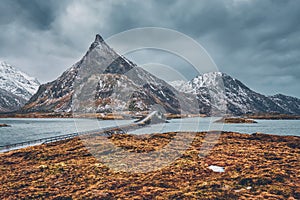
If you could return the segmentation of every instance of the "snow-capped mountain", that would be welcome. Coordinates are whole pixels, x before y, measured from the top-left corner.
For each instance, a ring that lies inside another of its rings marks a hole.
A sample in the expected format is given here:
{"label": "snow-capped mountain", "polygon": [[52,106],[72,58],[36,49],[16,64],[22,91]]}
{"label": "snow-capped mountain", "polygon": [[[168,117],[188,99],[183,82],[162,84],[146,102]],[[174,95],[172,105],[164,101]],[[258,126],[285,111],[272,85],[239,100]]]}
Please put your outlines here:
{"label": "snow-capped mountain", "polygon": [[33,94],[35,94],[40,84],[37,80],[36,78],[31,77],[23,72],[15,68],[7,63],[2,61],[2,63],[0,60],[0,89],[2,89],[10,92],[15,95],[23,98],[27,100],[29,100]]}
{"label": "snow-capped mountain", "polygon": [[40,86],[38,91],[22,109],[25,112],[70,112],[73,108],[73,111],[90,112],[101,112],[124,111],[130,110],[133,111],[140,111],[149,110],[153,105],[158,104],[166,110],[166,112],[179,113],[181,109],[192,111],[193,110],[198,110],[193,107],[191,95],[181,94],[171,86],[164,81],[147,72],[116,52],[105,43],[101,36],[97,34],[95,40],[91,45],[87,52],[80,61],[74,64],[71,68],[66,71],[57,79],[49,83]]}
{"label": "snow-capped mountain", "polygon": [[171,82],[170,84],[180,91],[187,93],[193,94],[197,95],[198,100],[200,103],[198,104],[204,104],[211,107],[212,103],[211,99],[213,98],[218,100],[225,101],[227,108],[227,113],[232,114],[239,115],[249,113],[268,113],[272,112],[294,114],[300,114],[300,101],[299,99],[282,95],[277,95],[269,97],[258,93],[252,90],[246,86],[240,81],[231,77],[225,73],[217,72],[210,72],[198,76],[188,82],[182,82],[178,84],[180,82]]}
{"label": "snow-capped mountain", "polygon": [[0,89],[0,112],[9,112],[18,110],[20,107],[26,103],[26,100],[23,98],[13,94],[13,93],[10,92],[2,89]]}
{"label": "snow-capped mountain", "polygon": [[270,100],[271,99],[278,105],[286,111],[293,113],[300,114],[300,99],[293,97],[288,96],[280,94],[275,94],[277,95],[269,96]]}
{"label": "snow-capped mountain", "polygon": [[158,106],[169,113],[198,113],[210,115],[229,114],[239,115],[247,113],[268,113],[273,112],[282,113],[299,114],[299,99],[285,96],[278,96],[268,97],[258,93],[250,89],[238,80],[233,78],[226,74],[218,72],[213,72],[200,75],[188,82],[179,81],[169,84],[146,71],[116,52],[106,44],[100,35],[96,35],[96,39],[90,46],[87,52],[80,61],[76,63],[55,80],[46,84],[41,85],[37,92],[26,104],[22,109],[23,112],[69,112],[73,111],[82,113],[87,112],[142,111],[150,110],[154,106]]}
{"label": "snow-capped mountain", "polygon": [[0,112],[8,112],[15,111],[22,107],[26,102],[37,90],[39,86],[39,82],[34,78],[29,76],[23,72],[13,67],[5,62],[0,62]]}

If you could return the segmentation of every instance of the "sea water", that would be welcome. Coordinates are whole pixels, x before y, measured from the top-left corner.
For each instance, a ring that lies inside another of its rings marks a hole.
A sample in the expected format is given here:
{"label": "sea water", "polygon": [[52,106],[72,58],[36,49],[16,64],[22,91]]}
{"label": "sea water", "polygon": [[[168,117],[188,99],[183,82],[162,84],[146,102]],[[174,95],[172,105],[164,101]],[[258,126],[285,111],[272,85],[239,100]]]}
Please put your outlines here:
{"label": "sea water", "polygon": [[[86,119],[58,118],[37,119],[35,118],[8,118],[4,119],[0,119],[0,124],[7,124],[11,127],[0,127],[0,146],[33,140],[72,133],[92,130],[127,124],[133,123],[134,120],[108,120]],[[255,120],[259,123],[247,124],[231,124],[213,123],[218,118],[212,118],[208,117],[206,118],[188,118],[168,120],[170,123],[158,124],[149,126],[129,132],[131,134],[158,133],[180,131],[205,131],[216,130],[231,131],[249,134],[257,132],[280,135],[289,135],[300,136],[300,120]]]}

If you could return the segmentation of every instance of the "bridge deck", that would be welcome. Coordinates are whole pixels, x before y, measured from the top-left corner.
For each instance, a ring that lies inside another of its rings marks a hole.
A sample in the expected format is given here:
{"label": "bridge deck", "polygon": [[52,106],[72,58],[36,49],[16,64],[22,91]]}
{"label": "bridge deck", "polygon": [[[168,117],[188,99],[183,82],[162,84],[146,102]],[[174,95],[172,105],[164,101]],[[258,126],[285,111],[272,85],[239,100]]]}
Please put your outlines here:
{"label": "bridge deck", "polygon": [[150,120],[156,113],[158,112],[154,111],[147,116],[142,120],[136,123],[134,123],[126,125],[110,127],[105,128],[101,129],[97,129],[83,132],[73,133],[55,136],[28,141],[17,143],[1,146],[0,147],[0,152],[4,152],[9,151],[14,149],[18,149],[23,147],[36,145],[38,144],[42,144],[54,142],[73,138],[77,136],[84,135],[91,135],[95,134],[100,135],[109,136],[113,134],[122,134],[126,133],[130,130],[134,130],[146,126],[147,124],[146,122]]}

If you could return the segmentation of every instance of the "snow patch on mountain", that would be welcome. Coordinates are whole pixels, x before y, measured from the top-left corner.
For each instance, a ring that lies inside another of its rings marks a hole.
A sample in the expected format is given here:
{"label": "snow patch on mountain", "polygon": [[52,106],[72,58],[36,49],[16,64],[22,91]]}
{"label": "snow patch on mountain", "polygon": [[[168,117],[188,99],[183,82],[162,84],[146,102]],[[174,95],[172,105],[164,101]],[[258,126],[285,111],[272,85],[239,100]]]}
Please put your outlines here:
{"label": "snow patch on mountain", "polygon": [[269,96],[270,100],[271,99],[278,105],[285,110],[289,111],[291,113],[300,114],[300,99],[293,97],[280,94],[275,94],[277,95]]}
{"label": "snow patch on mountain", "polygon": [[23,106],[26,102],[26,100],[21,97],[17,96],[10,92],[2,89],[0,87],[0,112],[8,112],[15,111],[19,109],[22,104]]}
{"label": "snow patch on mountain", "polygon": [[4,90],[8,91],[15,95],[23,98],[27,100],[36,92],[40,84],[37,80],[36,78],[31,77],[25,73],[15,68],[9,64],[3,61],[0,61],[0,88]]}
{"label": "snow patch on mountain", "polygon": [[[186,82],[179,81],[170,83],[175,88],[182,92],[189,93],[197,95],[198,100],[203,104],[210,106],[227,105],[227,112],[232,114],[239,115],[249,113],[257,113],[261,112],[266,113],[274,112],[292,114],[300,114],[300,106],[299,99],[282,95],[277,95],[270,97],[260,94],[250,89],[237,79],[233,78],[226,74],[221,72],[209,72],[196,77],[190,81]],[[219,105],[214,105],[214,100]]]}

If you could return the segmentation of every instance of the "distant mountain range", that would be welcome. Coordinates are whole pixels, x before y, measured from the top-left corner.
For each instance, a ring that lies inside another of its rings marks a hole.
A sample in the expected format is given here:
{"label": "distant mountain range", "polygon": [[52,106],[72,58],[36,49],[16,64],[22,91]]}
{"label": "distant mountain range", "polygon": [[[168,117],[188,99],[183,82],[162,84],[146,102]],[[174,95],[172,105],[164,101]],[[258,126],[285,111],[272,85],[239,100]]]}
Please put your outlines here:
{"label": "distant mountain range", "polygon": [[[207,106],[211,107],[211,96],[217,95],[216,99],[221,99],[225,101],[227,106],[227,113],[229,114],[240,115],[250,113],[271,113],[294,114],[300,114],[300,99],[279,94],[272,96],[266,96],[256,92],[252,90],[246,86],[240,81],[224,73],[218,72],[211,72],[209,73],[203,74],[196,77],[190,81],[186,82],[180,81],[171,82],[170,84],[174,86],[178,90],[185,93],[195,94],[200,102],[204,102]],[[218,83],[223,83],[219,86]],[[218,80],[224,80],[221,82]]]}
{"label": "distant mountain range", "polygon": [[[300,114],[300,99],[279,94],[272,96],[267,96],[257,93],[246,86],[240,81],[220,72],[213,72],[202,74],[187,82],[179,81],[168,83],[158,78],[146,71],[116,52],[106,44],[100,35],[96,35],[96,39],[90,46],[87,52],[80,61],[75,64],[54,81],[41,85],[38,90],[29,100],[21,110],[21,112],[69,112],[73,111],[88,112],[142,111],[150,110],[154,106],[158,107],[168,113],[198,113],[211,115],[213,110],[217,110],[224,111],[224,105],[226,105],[226,113],[236,115],[240,115],[248,113],[267,113]],[[26,92],[20,94],[26,95]]]}
{"label": "distant mountain range", "polygon": [[15,111],[21,108],[31,97],[37,90],[40,84],[36,78],[31,77],[23,72],[15,68],[4,61],[0,61],[0,112],[6,112]]}

